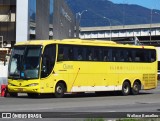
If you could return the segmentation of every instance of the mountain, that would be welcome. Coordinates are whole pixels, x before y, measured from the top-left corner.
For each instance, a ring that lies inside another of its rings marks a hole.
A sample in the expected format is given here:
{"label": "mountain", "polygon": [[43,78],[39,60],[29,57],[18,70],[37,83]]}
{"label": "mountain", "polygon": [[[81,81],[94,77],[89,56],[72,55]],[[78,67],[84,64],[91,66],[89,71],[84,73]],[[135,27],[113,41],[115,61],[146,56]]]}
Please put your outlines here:
{"label": "mountain", "polygon": [[[117,25],[128,25],[141,24],[160,23],[160,10],[150,9],[138,5],[124,4],[116,4],[108,0],[66,0],[66,2],[69,6],[75,15],[79,12],[83,12],[82,17],[81,15],[80,25],[84,27],[95,26],[108,26],[111,24],[112,26]],[[82,11],[87,10],[87,12],[85,12]]]}

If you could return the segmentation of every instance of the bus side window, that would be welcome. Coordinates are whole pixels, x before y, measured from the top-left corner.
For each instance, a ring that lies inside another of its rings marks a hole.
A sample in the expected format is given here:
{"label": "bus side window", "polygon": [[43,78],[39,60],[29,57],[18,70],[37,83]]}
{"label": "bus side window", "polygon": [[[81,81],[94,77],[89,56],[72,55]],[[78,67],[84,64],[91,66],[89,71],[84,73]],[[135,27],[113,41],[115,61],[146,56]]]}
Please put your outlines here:
{"label": "bus side window", "polygon": [[119,54],[119,59],[120,57],[119,61],[122,62],[126,61],[125,60],[125,56],[124,58],[125,52],[124,50],[121,50]]}
{"label": "bus side window", "polygon": [[131,62],[133,61],[132,52],[130,50],[128,56],[128,61]]}
{"label": "bus side window", "polygon": [[83,60],[82,55],[83,54],[79,53],[78,54],[77,60]]}
{"label": "bus side window", "polygon": [[136,51],[134,50],[132,50],[130,51],[132,62],[136,62],[135,58],[136,56]]}
{"label": "bus side window", "polygon": [[64,52],[63,48],[60,48],[58,52],[58,61],[63,61],[64,59]]}
{"label": "bus side window", "polygon": [[103,61],[110,61],[109,56],[109,50],[105,48],[103,52]]}
{"label": "bus side window", "polygon": [[43,55],[42,62],[42,69],[41,76],[42,78],[46,77],[52,72],[55,62],[56,50],[56,46],[54,45],[47,45],[45,48]]}
{"label": "bus side window", "polygon": [[144,52],[144,61],[146,62],[150,62],[149,53],[151,53],[147,50],[145,51]]}
{"label": "bus side window", "polygon": [[108,56],[105,55],[103,59],[103,61],[108,61],[109,60]]}
{"label": "bus side window", "polygon": [[91,51],[88,56],[88,60],[91,60],[89,61],[93,60],[93,55]]}
{"label": "bus side window", "polygon": [[140,59],[140,55],[139,50],[136,50],[135,55],[135,62],[140,62],[141,60]]}
{"label": "bus side window", "polygon": [[132,58],[132,52],[131,54],[132,51],[128,49],[125,49],[123,55],[124,53],[124,61],[127,62],[132,62],[133,61]]}
{"label": "bus side window", "polygon": [[68,49],[68,60],[73,61],[74,59],[74,54],[73,49],[74,48],[70,47]]}
{"label": "bus side window", "polygon": [[84,59],[83,52],[83,48],[79,46],[78,46],[74,48],[74,59],[80,61],[82,61]]}
{"label": "bus side window", "polygon": [[102,49],[99,49],[99,61],[104,61],[104,57]]}
{"label": "bus side window", "polygon": [[117,61],[119,60],[119,55],[117,54],[119,54],[117,50],[113,50],[115,51],[112,51],[112,61],[116,62]]}
{"label": "bus side window", "polygon": [[98,48],[94,48],[94,55],[93,60],[96,61],[100,61],[100,52]]}
{"label": "bus side window", "polygon": [[86,59],[90,61],[94,60],[93,59],[93,55],[92,50],[91,48],[87,48],[86,50],[86,54],[87,58]]}
{"label": "bus side window", "polygon": [[112,61],[115,61],[115,51],[112,51]]}
{"label": "bus side window", "polygon": [[108,52],[108,61],[112,61],[112,49],[109,49]]}
{"label": "bus side window", "polygon": [[153,50],[151,52],[151,62],[154,62],[156,59],[156,52],[157,51]]}

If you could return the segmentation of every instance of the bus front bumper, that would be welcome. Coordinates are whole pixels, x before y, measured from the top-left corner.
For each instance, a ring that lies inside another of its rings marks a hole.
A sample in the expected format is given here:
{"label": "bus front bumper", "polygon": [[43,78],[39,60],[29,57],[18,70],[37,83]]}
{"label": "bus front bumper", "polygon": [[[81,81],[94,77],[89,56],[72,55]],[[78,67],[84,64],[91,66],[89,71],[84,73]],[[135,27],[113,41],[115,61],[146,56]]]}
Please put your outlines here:
{"label": "bus front bumper", "polygon": [[8,85],[8,92],[22,93],[40,93],[39,87],[38,86],[32,87],[24,87],[12,86]]}

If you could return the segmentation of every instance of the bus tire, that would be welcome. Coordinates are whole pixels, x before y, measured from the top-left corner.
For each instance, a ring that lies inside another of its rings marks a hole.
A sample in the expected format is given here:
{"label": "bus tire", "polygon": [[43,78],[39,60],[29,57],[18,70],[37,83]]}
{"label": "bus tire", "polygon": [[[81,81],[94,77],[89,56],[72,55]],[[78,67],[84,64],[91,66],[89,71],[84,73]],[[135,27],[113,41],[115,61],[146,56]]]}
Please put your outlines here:
{"label": "bus tire", "polygon": [[122,86],[122,95],[125,96],[129,95],[130,93],[131,86],[130,85],[128,81],[125,81]]}
{"label": "bus tire", "polygon": [[134,95],[138,95],[139,93],[140,88],[140,84],[136,81],[136,83],[135,81],[131,90],[131,93]]}
{"label": "bus tire", "polygon": [[62,83],[58,83],[55,88],[55,94],[54,94],[56,98],[62,98],[64,96],[65,88],[64,84]]}

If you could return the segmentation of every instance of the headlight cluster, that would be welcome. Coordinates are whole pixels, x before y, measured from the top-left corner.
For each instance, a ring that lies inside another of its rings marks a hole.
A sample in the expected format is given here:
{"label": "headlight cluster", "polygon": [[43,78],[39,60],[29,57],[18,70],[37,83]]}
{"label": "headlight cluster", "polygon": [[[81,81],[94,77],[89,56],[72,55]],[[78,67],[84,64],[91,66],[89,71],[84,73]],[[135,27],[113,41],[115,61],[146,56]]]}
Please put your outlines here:
{"label": "headlight cluster", "polygon": [[[39,84],[37,83],[33,83],[25,86],[23,87],[28,87],[37,86]],[[17,86],[11,83],[8,83],[9,86]]]}
{"label": "headlight cluster", "polygon": [[39,84],[37,83],[34,83],[27,85],[31,87],[33,86],[37,86]]}
{"label": "headlight cluster", "polygon": [[11,83],[8,83],[9,86],[17,86]]}

